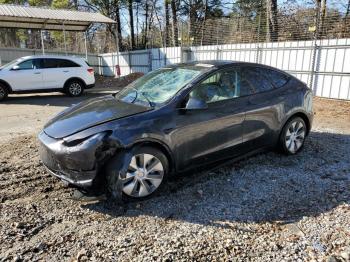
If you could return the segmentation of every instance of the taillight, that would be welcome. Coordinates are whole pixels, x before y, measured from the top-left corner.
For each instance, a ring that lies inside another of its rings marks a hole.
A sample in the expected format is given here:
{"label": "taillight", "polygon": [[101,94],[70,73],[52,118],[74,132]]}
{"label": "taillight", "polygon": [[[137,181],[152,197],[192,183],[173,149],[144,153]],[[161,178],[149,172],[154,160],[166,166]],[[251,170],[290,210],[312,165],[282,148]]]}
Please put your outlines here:
{"label": "taillight", "polygon": [[88,68],[87,70],[90,74],[94,74],[94,69],[92,68]]}

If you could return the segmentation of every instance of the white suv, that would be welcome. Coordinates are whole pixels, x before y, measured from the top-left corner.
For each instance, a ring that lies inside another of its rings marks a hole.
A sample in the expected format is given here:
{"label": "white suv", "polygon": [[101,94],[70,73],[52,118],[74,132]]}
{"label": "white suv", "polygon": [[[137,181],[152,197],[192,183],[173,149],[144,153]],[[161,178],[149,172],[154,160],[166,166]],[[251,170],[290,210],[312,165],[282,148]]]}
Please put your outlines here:
{"label": "white suv", "polygon": [[31,91],[38,92],[59,91],[63,91],[70,96],[80,96],[86,88],[92,88],[95,83],[94,70],[84,59],[76,57],[60,56],[49,56],[43,55],[41,56],[28,56],[17,59],[1,67],[0,68],[0,101],[6,98],[9,93],[23,93]]}

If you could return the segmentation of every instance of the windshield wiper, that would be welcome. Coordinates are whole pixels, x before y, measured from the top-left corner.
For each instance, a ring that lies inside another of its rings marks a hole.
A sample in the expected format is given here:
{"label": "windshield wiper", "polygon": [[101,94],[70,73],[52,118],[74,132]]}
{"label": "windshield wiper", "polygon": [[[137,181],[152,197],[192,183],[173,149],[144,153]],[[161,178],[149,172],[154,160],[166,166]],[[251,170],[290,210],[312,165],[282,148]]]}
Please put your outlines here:
{"label": "windshield wiper", "polygon": [[150,107],[154,107],[155,106],[154,102],[152,102],[143,92],[139,93],[146,99],[150,106]]}
{"label": "windshield wiper", "polygon": [[[155,107],[155,103],[150,100],[145,94],[146,93],[140,92],[136,89],[132,87],[129,89],[131,89],[135,92],[135,96],[132,101],[127,101],[130,103],[135,103],[135,102],[137,99],[139,94],[145,98],[151,108]],[[113,96],[116,98],[116,99],[124,101],[124,100],[117,97],[118,93]]]}
{"label": "windshield wiper", "polygon": [[154,107],[154,103],[151,101],[150,100],[143,92],[138,93],[140,92],[135,88],[131,88],[135,91],[136,95],[134,99],[131,103],[134,103],[136,100],[138,96],[138,94],[140,94],[146,99],[149,104],[149,106],[153,108]]}

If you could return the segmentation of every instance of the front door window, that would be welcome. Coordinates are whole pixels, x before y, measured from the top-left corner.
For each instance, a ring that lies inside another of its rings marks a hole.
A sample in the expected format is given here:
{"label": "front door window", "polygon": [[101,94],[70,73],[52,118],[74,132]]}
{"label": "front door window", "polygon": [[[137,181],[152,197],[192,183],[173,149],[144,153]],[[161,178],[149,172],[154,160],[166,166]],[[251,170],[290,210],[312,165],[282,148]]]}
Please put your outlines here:
{"label": "front door window", "polygon": [[18,70],[22,70],[35,69],[35,64],[33,59],[29,59],[31,60],[27,60],[22,62],[18,64],[18,68],[19,66]]}
{"label": "front door window", "polygon": [[239,86],[239,75],[236,69],[229,70],[223,70],[215,73],[204,80],[190,93],[190,98],[200,99],[207,103],[211,103],[215,102],[229,99],[237,97],[240,95]]}

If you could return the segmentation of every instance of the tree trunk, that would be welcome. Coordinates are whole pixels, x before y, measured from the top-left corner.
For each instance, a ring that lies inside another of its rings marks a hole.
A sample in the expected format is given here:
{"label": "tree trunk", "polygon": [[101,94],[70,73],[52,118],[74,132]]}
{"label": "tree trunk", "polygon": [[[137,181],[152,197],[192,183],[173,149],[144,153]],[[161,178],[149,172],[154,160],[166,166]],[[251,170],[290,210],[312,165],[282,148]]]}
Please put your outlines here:
{"label": "tree trunk", "polygon": [[128,0],[128,8],[130,24],[131,44],[131,50],[134,50],[135,48],[135,40],[134,29],[133,6],[133,2],[132,0]]}
{"label": "tree trunk", "polygon": [[173,44],[174,46],[178,46],[178,26],[177,15],[177,11],[176,0],[171,0],[172,17],[172,21],[173,37]]}
{"label": "tree trunk", "polygon": [[107,25],[107,26],[105,34],[104,44],[103,51],[104,53],[108,53],[109,52],[109,48],[110,32],[110,25]]}
{"label": "tree trunk", "polygon": [[343,23],[342,28],[343,26],[342,34],[342,38],[346,38],[350,36],[348,28],[349,28],[348,22],[348,18],[350,13],[350,0],[348,0],[348,2],[345,14],[343,21]]}
{"label": "tree trunk", "polygon": [[316,7],[315,18],[315,25],[316,29],[315,34],[316,39],[318,38],[319,30],[320,27],[319,26],[320,15],[321,5],[321,0],[315,0]]}
{"label": "tree trunk", "polygon": [[193,0],[190,1],[189,12],[189,27],[188,32],[189,30],[187,42],[189,46],[192,44],[191,39],[195,37],[195,33],[196,27],[195,29],[196,23],[195,25],[197,18],[197,12],[196,7]]}
{"label": "tree trunk", "polygon": [[144,48],[147,48],[148,36],[148,14],[149,16],[148,12],[149,10],[148,0],[146,0],[145,3],[145,19],[144,34],[144,38],[143,42]]}
{"label": "tree trunk", "polygon": [[[165,38],[163,32],[162,24],[159,17],[156,7],[156,3],[154,1],[153,6],[152,10],[154,11],[155,18],[157,19],[157,20],[159,27],[159,31],[161,42],[161,47],[165,47],[165,40],[164,42]],[[154,36],[152,34],[152,41]]]}
{"label": "tree trunk", "polygon": [[200,43],[201,47],[203,45],[204,35],[205,25],[207,17],[208,5],[208,0],[205,0],[204,12],[204,16],[203,21],[201,27],[201,39]]}
{"label": "tree trunk", "polygon": [[121,28],[120,13],[120,9],[119,0],[117,0],[116,3],[116,14],[117,30],[118,34],[119,48],[121,50],[123,50],[122,33]]}
{"label": "tree trunk", "polygon": [[324,25],[326,13],[326,0],[322,0],[321,5],[320,23],[320,35],[321,37],[324,36],[325,32],[325,27],[324,29],[325,23]]}
{"label": "tree trunk", "polygon": [[139,45],[139,4],[140,3],[136,2],[136,46],[138,49]]}
{"label": "tree trunk", "polygon": [[164,39],[165,43],[165,45],[167,48],[170,44],[169,37],[169,29],[170,25],[169,20],[170,19],[169,16],[169,0],[165,0],[164,4],[165,6],[165,28],[164,32],[165,40]]}
{"label": "tree trunk", "polygon": [[272,42],[274,41],[278,41],[278,28],[277,9],[277,0],[268,0],[266,1],[267,15],[267,40]]}

